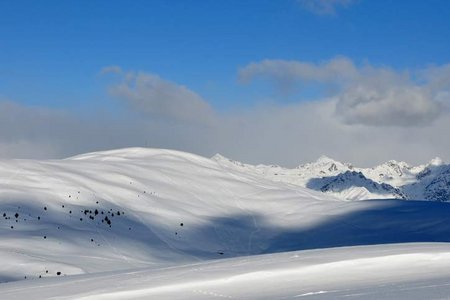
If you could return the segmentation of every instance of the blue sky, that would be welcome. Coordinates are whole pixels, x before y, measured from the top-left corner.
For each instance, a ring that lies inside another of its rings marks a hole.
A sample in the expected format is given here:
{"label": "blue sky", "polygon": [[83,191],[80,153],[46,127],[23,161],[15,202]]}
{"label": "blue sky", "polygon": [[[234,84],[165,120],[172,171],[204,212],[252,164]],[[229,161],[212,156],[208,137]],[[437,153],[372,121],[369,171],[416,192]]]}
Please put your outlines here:
{"label": "blue sky", "polygon": [[[16,1],[0,1],[0,97],[26,107],[31,106],[87,114],[100,111],[119,112],[123,107],[108,90],[121,79],[114,78],[114,74],[100,75],[102,68],[109,66],[118,66],[125,72],[145,72],[194,91],[218,113],[240,110],[247,111],[268,103],[283,105],[315,100],[329,95],[330,86],[317,79],[293,79],[295,92],[286,92],[274,87],[273,78],[264,71],[245,84],[239,81],[239,71],[250,64],[270,60],[301,62],[318,65],[343,56],[358,68],[368,64],[375,69],[387,68],[398,74],[407,71],[413,73],[409,81],[417,84],[416,74],[431,66],[442,66],[449,63],[450,43],[450,2],[443,0],[417,1],[319,0],[173,1]],[[324,4],[329,11],[323,11]]]}
{"label": "blue sky", "polygon": [[320,15],[312,13],[295,0],[270,1],[212,1],[18,1],[0,2],[0,64],[1,94],[20,102],[61,107],[87,105],[102,96],[102,82],[97,75],[102,66],[117,65],[126,70],[140,70],[156,73],[163,77],[188,86],[202,95],[217,107],[239,104],[254,103],[261,96],[253,87],[243,87],[236,83],[236,71],[238,67],[267,58],[311,61],[316,62],[329,59],[337,55],[344,55],[358,62],[366,60],[375,65],[386,65],[400,69],[415,69],[431,64],[446,64],[450,50],[450,1],[356,1],[346,7],[336,6],[336,15]]}

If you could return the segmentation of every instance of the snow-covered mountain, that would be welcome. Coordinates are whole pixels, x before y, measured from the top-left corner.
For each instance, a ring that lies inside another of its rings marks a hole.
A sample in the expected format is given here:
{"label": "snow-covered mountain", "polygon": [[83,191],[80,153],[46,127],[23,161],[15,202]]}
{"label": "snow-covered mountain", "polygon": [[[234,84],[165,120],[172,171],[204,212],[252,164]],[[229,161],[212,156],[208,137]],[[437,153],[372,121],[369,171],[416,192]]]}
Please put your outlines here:
{"label": "snow-covered mountain", "polygon": [[[215,297],[245,299],[293,299],[329,293],[329,298],[344,297],[351,291],[358,293],[380,285],[398,286],[404,284],[411,286],[419,280],[426,286],[450,278],[449,263],[450,247],[435,242],[450,242],[450,203],[394,200],[348,201],[300,185],[309,183],[307,172],[336,178],[326,182],[326,189],[338,194],[341,182],[358,181],[362,187],[375,183],[370,193],[401,193],[391,184],[392,189],[368,177],[357,168],[323,157],[317,162],[289,170],[276,166],[251,166],[217,156],[213,159],[171,150],[132,148],[86,154],[62,160],[0,160],[0,294],[6,299],[207,299]],[[429,191],[439,191],[446,180],[445,165],[435,164],[417,171],[410,168],[408,172],[427,182]],[[418,179],[411,179],[410,190],[420,190],[414,185]],[[392,167],[392,176],[403,177]],[[339,279],[323,280],[330,274]]]}
{"label": "snow-covered mountain", "polygon": [[274,165],[259,165],[255,166],[234,161],[217,154],[212,158],[223,165],[261,176],[268,179],[292,184],[331,194],[338,197],[349,200],[380,199],[392,198],[399,199],[419,199],[435,201],[450,201],[450,165],[444,164],[441,159],[435,158],[425,165],[411,166],[406,163],[392,160],[372,168],[359,168],[347,163],[342,163],[325,156],[320,157],[317,161],[305,164],[293,169],[284,168]]}

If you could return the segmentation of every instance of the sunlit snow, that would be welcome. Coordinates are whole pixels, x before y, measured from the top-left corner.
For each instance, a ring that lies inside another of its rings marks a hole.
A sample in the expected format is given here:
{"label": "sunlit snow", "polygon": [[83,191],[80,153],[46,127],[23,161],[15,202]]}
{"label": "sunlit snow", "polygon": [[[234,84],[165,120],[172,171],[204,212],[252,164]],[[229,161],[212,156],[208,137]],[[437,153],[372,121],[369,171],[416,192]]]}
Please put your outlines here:
{"label": "sunlit snow", "polygon": [[132,148],[81,155],[63,160],[0,160],[0,281],[0,293],[4,299],[202,299],[220,298],[237,299],[333,299],[341,297],[409,299],[438,298],[450,291],[450,234],[450,205],[441,202],[392,200],[347,201],[288,182],[276,181],[242,167],[231,167],[219,156],[212,159],[170,150]]}

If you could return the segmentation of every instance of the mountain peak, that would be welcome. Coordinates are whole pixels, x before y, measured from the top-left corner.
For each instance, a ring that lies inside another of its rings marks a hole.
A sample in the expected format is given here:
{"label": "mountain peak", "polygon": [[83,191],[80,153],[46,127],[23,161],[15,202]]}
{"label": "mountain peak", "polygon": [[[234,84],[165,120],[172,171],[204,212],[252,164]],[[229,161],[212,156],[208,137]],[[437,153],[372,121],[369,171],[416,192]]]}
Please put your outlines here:
{"label": "mountain peak", "polygon": [[211,157],[212,160],[219,161],[224,161],[224,160],[228,161],[231,160],[227,158],[219,153],[216,153],[215,155]]}
{"label": "mountain peak", "polygon": [[339,162],[327,156],[323,155],[319,157],[315,162],[317,164],[322,164],[335,163],[339,163]]}
{"label": "mountain peak", "polygon": [[436,157],[432,159],[429,163],[430,165],[437,166],[443,165],[444,163],[442,159],[438,157]]}
{"label": "mountain peak", "polygon": [[407,163],[403,161],[391,160],[390,160],[385,163],[382,165],[386,165],[392,168],[404,168],[408,169],[412,167]]}

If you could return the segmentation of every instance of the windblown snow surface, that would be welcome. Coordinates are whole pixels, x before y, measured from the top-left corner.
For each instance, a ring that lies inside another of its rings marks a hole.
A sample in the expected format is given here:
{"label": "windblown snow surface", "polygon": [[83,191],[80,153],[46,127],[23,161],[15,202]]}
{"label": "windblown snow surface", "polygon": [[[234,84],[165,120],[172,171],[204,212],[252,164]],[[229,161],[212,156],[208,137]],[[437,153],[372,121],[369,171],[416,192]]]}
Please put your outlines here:
{"label": "windblown snow surface", "polygon": [[424,201],[384,200],[346,201],[296,185],[270,180],[256,174],[225,166],[217,161],[182,152],[154,149],[131,148],[120,150],[92,153],[61,160],[0,160],[0,299],[325,299],[348,298],[375,299],[446,299],[450,292],[450,208],[448,203]]}

